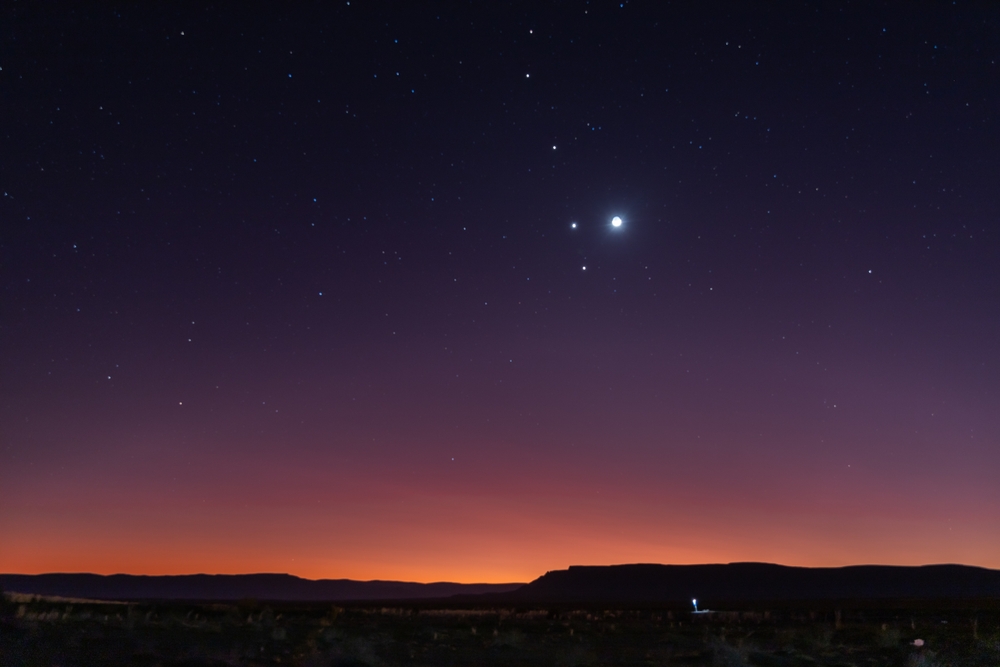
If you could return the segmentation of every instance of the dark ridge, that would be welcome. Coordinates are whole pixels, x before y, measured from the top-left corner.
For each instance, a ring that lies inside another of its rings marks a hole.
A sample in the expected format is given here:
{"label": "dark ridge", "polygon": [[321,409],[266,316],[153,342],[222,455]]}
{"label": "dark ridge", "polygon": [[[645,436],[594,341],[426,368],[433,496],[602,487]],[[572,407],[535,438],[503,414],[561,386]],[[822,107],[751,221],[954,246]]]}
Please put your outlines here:
{"label": "dark ridge", "polygon": [[111,600],[151,600],[155,599],[220,601],[249,599],[281,601],[351,601],[443,598],[459,594],[495,594],[511,591],[523,585],[519,583],[499,584],[418,583],[393,581],[309,580],[286,574],[209,575],[202,574],[165,576],[75,574],[53,573],[34,575],[0,574],[0,589],[10,592],[66,597]]}
{"label": "dark ridge", "polygon": [[732,563],[728,564],[687,565],[640,564],[607,566],[572,566],[567,570],[552,571],[524,586],[510,592],[488,596],[492,601],[519,604],[582,604],[591,603],[689,605],[695,597],[702,608],[723,602],[738,602],[850,600],[967,600],[1000,599],[1000,571],[960,565],[893,566],[865,565],[834,568],[791,567],[764,563]]}
{"label": "dark ridge", "polygon": [[61,574],[22,575],[0,573],[0,589],[12,592],[68,597],[113,600],[225,600],[321,601],[432,600],[474,603],[526,605],[597,603],[684,606],[696,597],[703,608],[726,602],[865,601],[912,600],[1000,600],[1000,571],[963,565],[891,566],[867,565],[832,568],[791,567],[764,563],[736,563],[700,565],[669,565],[647,564],[604,566],[572,566],[567,570],[551,571],[528,584],[493,584],[419,583],[388,581],[308,580],[285,574],[145,576],[127,575]]}

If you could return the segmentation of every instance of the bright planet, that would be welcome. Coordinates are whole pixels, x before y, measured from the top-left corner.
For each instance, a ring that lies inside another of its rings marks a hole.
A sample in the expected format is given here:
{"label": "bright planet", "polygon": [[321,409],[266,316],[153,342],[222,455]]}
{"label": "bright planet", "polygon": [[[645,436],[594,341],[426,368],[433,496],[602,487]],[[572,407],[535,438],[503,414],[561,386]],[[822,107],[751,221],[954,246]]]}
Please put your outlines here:
{"label": "bright planet", "polygon": [[612,219],[611,223],[613,227],[621,227],[623,223],[623,222],[621,218],[622,217],[616,216]]}

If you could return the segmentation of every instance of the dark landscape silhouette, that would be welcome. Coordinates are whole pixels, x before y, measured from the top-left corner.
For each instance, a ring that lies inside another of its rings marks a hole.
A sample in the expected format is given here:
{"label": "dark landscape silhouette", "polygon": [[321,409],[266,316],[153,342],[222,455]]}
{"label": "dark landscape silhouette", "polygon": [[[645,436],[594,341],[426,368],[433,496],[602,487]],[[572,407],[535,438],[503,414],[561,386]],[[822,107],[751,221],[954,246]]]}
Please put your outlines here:
{"label": "dark landscape silhouette", "polygon": [[[0,665],[71,665],[193,667],[288,665],[307,667],[510,665],[574,667],[672,665],[740,667],[845,667],[849,665],[880,665],[896,667],[980,667],[1000,664],[1000,571],[965,566],[801,568],[759,563],[737,563],[725,565],[635,565],[574,567],[547,573],[529,584],[423,584],[391,581],[309,580],[281,574],[152,577],[84,574],[0,575],[0,583],[7,591],[0,598]],[[695,613],[690,600],[694,597],[716,611]]]}
{"label": "dark landscape silhouette", "polygon": [[539,603],[580,603],[598,601],[622,604],[647,603],[688,602],[692,599],[751,602],[855,599],[860,600],[910,599],[914,600],[1000,598],[1000,571],[961,565],[930,565],[917,567],[872,565],[826,568],[793,567],[763,563],[732,563],[728,564],[685,565],[640,564],[611,566],[573,566],[568,569],[549,572],[525,586],[497,598]]}
{"label": "dark landscape silhouette", "polygon": [[53,596],[114,600],[198,600],[345,601],[443,599],[458,596],[470,602],[505,604],[581,604],[596,603],[685,605],[693,598],[730,602],[755,602],[825,600],[967,600],[1000,597],[1000,571],[961,565],[894,566],[866,565],[832,568],[793,567],[763,563],[733,563],[729,564],[681,565],[639,564],[607,566],[573,566],[566,570],[551,571],[527,584],[516,583],[496,584],[420,583],[392,581],[310,580],[284,574],[139,576],[80,574],[0,575],[0,586],[7,591]]}
{"label": "dark landscape silhouette", "polygon": [[53,573],[36,575],[0,574],[0,587],[7,591],[52,596],[113,600],[207,600],[228,601],[246,599],[296,601],[362,601],[366,600],[443,598],[459,594],[503,593],[522,587],[523,583],[497,584],[417,583],[394,581],[358,581],[345,579],[309,580],[287,574],[193,575],[148,576],[119,574],[106,576],[93,574]]}

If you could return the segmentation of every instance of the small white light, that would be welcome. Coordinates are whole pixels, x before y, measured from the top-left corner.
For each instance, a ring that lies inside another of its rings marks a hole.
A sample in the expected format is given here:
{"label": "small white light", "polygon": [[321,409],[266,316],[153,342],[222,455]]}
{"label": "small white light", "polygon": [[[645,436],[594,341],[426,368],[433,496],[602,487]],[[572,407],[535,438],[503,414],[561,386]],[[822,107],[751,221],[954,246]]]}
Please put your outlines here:
{"label": "small white light", "polygon": [[576,229],[577,227],[577,223],[574,222],[570,224],[572,229]]}
{"label": "small white light", "polygon": [[617,228],[622,226],[623,222],[621,217],[617,216],[615,216],[612,220],[611,222],[612,226]]}
{"label": "small white light", "polygon": [[586,268],[586,266],[582,266],[582,270],[585,271],[586,271],[587,266]]}

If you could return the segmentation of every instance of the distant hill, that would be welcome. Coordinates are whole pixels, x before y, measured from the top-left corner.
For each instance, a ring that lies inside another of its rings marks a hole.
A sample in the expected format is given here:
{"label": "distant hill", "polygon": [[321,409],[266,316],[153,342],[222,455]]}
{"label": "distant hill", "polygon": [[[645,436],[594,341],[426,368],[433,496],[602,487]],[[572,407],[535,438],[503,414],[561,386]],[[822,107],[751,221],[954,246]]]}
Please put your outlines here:
{"label": "distant hill", "polygon": [[519,583],[501,584],[416,583],[392,581],[310,580],[286,574],[208,575],[203,574],[163,576],[74,574],[55,573],[35,575],[0,574],[0,587],[5,591],[67,597],[113,600],[167,599],[182,600],[210,600],[221,601],[247,599],[283,601],[351,601],[443,598],[459,594],[493,594],[511,591],[523,585]]}
{"label": "distant hill", "polygon": [[524,586],[507,593],[487,596],[495,600],[526,604],[607,602],[612,603],[643,603],[688,604],[696,597],[703,607],[719,601],[733,602],[746,601],[945,599],[1000,598],[1000,571],[961,565],[932,565],[915,567],[866,565],[835,568],[792,567],[762,563],[733,563],[700,565],[669,565],[647,564],[604,566],[573,566],[566,570],[552,571]]}
{"label": "distant hill", "polygon": [[495,584],[417,583],[390,581],[310,580],[284,574],[146,576],[131,575],[59,574],[26,575],[0,574],[0,588],[7,591],[65,597],[116,600],[170,599],[181,600],[365,601],[438,599],[451,597],[474,604],[505,604],[520,605],[597,603],[687,605],[696,597],[703,607],[728,602],[874,600],[1000,599],[1000,571],[962,565],[894,566],[865,565],[836,568],[791,567],[764,563],[734,563],[699,565],[669,565],[647,564],[604,566],[573,566],[566,570],[551,571],[528,584]]}

